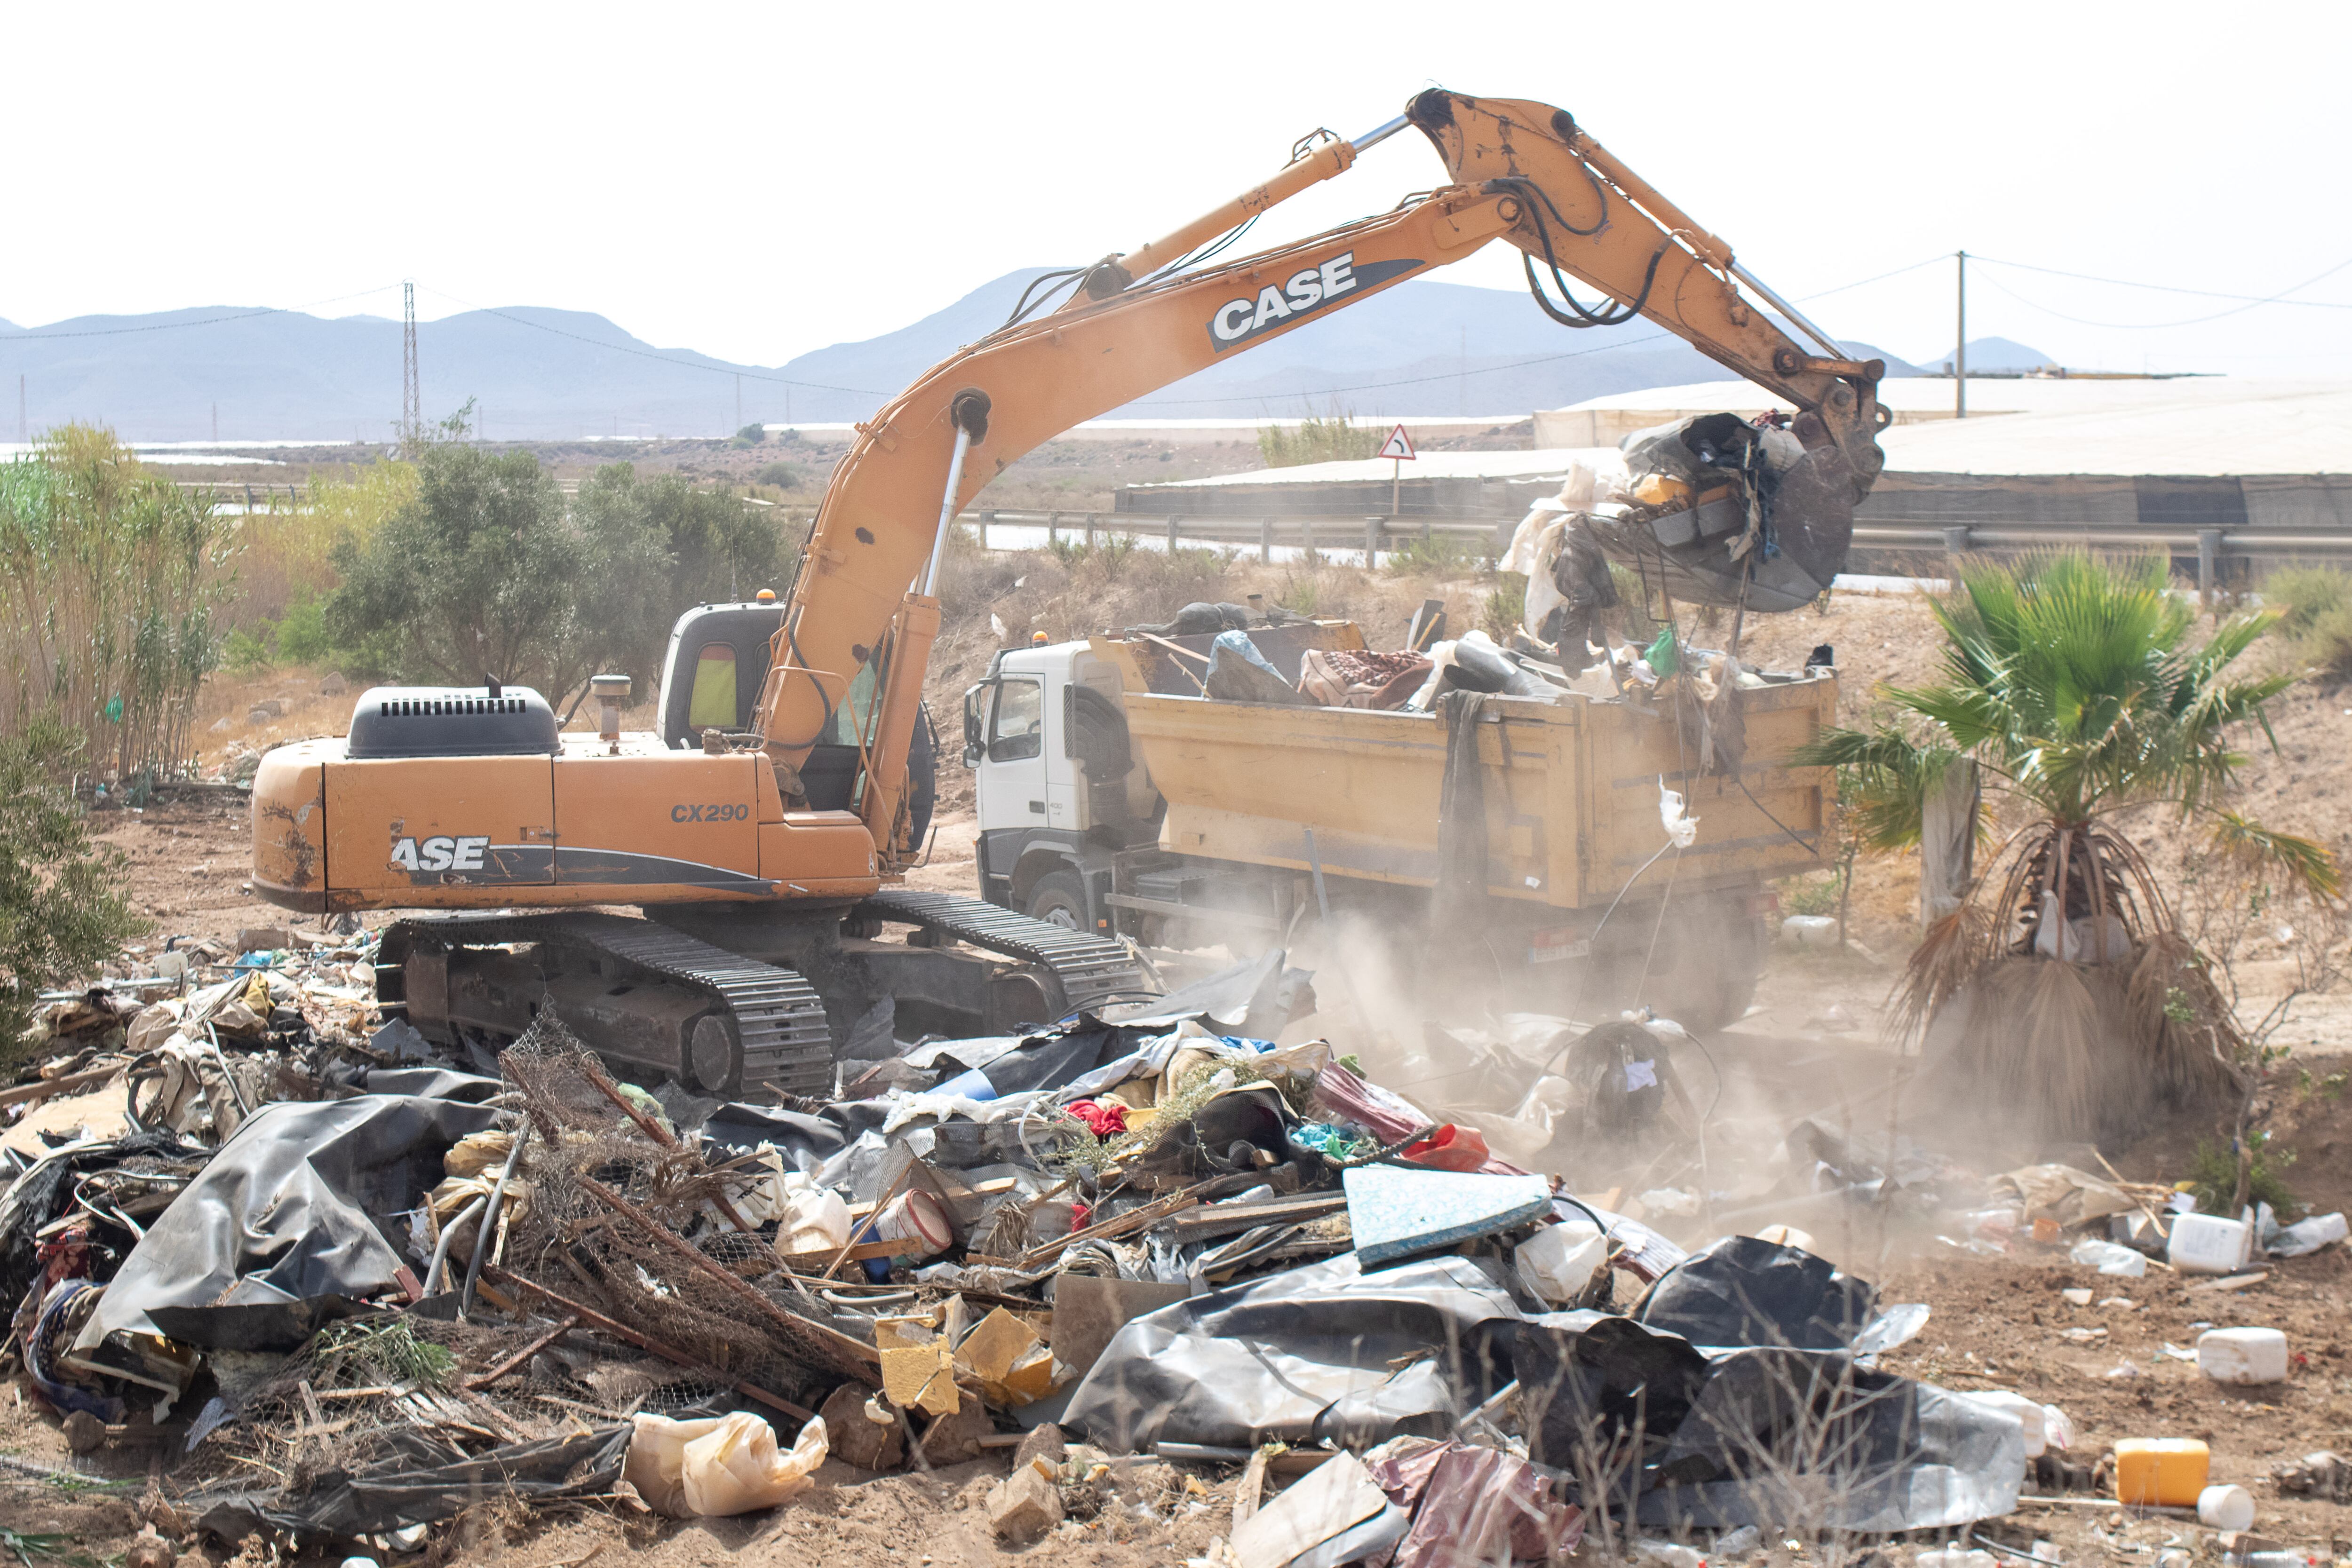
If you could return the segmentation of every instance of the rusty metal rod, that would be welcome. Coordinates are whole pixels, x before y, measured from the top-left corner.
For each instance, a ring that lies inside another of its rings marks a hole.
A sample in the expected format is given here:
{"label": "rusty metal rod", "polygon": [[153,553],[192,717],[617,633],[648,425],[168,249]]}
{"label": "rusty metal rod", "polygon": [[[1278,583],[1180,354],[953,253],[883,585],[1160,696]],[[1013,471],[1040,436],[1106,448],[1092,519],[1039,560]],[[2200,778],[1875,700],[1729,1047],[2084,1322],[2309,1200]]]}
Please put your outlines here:
{"label": "rusty metal rod", "polygon": [[852,1352],[860,1361],[879,1367],[879,1351],[828,1326],[784,1311],[741,1279],[677,1236],[617,1193],[590,1177],[581,1176],[581,1186],[644,1232],[658,1245],[726,1289],[788,1335],[814,1337]]}
{"label": "rusty metal rod", "polygon": [[815,1413],[753,1385],[732,1378],[731,1375],[652,1339],[612,1319],[531,1281],[511,1273],[494,1264],[485,1270],[495,1285],[536,1295],[551,1305],[578,1318],[581,1322],[719,1383],[750,1398],[803,1420],[813,1418]]}
{"label": "rusty metal rod", "polygon": [[474,1390],[484,1389],[512,1371],[534,1355],[552,1343],[582,1321],[576,1312],[567,1315],[551,1328],[488,1370],[466,1381],[465,1387]]}
{"label": "rusty metal rod", "polygon": [[[582,1065],[583,1072],[593,1085],[635,1122],[660,1146],[676,1149],[681,1145],[676,1136],[623,1095],[616,1085],[592,1059],[583,1059]],[[715,1191],[711,1200],[724,1217],[740,1231],[756,1234],[756,1228],[748,1223],[721,1191]]]}

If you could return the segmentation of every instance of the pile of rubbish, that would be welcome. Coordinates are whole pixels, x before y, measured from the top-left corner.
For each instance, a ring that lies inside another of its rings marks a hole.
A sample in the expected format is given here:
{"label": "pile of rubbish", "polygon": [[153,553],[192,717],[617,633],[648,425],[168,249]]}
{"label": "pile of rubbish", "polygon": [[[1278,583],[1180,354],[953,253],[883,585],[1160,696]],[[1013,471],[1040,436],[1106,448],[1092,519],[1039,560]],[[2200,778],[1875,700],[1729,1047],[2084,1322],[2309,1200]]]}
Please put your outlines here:
{"label": "pile of rubbish", "polygon": [[2347,1219],[2341,1213],[2310,1216],[2293,1225],[2280,1224],[2268,1203],[2248,1206],[2238,1218],[2199,1212],[2191,1196],[2171,1188],[2096,1176],[2070,1166],[2052,1164],[2024,1167],[1998,1176],[1989,1190],[1990,1205],[1959,1217],[1962,1236],[1943,1238],[1947,1244],[1986,1256],[2031,1250],[2063,1251],[2070,1261],[2111,1276],[2144,1276],[2152,1259],[2188,1275],[2236,1276],[2259,1260],[2304,1256],[2347,1238]]}
{"label": "pile of rubbish", "polygon": [[[1109,1509],[1183,1505],[1139,1478],[1173,1464],[1240,1468],[1235,1530],[1218,1552],[1245,1565],[1547,1558],[1591,1536],[1623,1546],[1668,1531],[1951,1531],[2010,1511],[2036,1459],[2065,1440],[2063,1415],[2016,1396],[1955,1394],[1877,1365],[1927,1322],[1775,1229],[1686,1250],[1647,1222],[1498,1156],[1475,1127],[1436,1121],[1321,1040],[1282,1046],[1234,1030],[1288,975],[1263,961],[1216,985],[1015,1037],[926,1040],[858,1071],[834,1100],[730,1103],[621,1083],[549,1013],[497,1056],[438,1057],[399,1019],[372,1028],[367,936],[183,967],[171,996],[130,999],[158,975],[59,1002],[50,1019],[57,1056],[16,1099],[85,1109],[14,1145],[0,1210],[0,1269],[24,1381],[79,1450],[155,1448],[172,1507],[197,1531],[403,1551],[488,1493],[712,1517],[784,1504],[828,1458],[870,1471],[948,1467],[1006,1448],[1015,1463],[986,1504],[996,1534],[1015,1542]],[[2141,1211],[2138,1191],[2046,1167],[2015,1177],[2017,1224],[2098,1225]],[[1812,1128],[1788,1169],[1823,1193],[1936,1181],[1943,1167],[1903,1148],[1877,1163]],[[1640,1053],[1616,1025],[1608,1050],[1583,1053],[1630,1094]]]}

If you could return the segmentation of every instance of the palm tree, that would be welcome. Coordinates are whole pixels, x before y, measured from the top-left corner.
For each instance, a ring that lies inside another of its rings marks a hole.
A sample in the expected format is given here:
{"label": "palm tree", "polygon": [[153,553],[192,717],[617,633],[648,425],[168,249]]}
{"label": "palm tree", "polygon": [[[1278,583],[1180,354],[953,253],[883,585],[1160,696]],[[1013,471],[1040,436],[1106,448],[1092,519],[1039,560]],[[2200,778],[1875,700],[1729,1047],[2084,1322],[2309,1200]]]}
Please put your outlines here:
{"label": "palm tree", "polygon": [[1897,716],[1863,730],[1827,730],[1797,759],[1839,768],[1847,808],[1870,848],[1891,851],[1918,841],[1927,796],[1958,758],[1973,758],[1990,789],[2026,819],[1995,852],[1960,907],[1928,929],[1898,990],[1898,1024],[1964,1092],[2014,1116],[2016,1130],[2082,1136],[2135,1131],[2157,1108],[2228,1088],[2245,1044],[2201,955],[2181,936],[2154,867],[2118,823],[2131,810],[2163,807],[2209,833],[2224,854],[2266,863],[2303,893],[2331,901],[2340,893],[2336,862],[2319,843],[2262,827],[2222,805],[2242,758],[2231,736],[2249,722],[2269,731],[2263,706],[2295,682],[2294,673],[2237,678],[2228,672],[2274,619],[2263,613],[2234,616],[2193,647],[2194,609],[2168,591],[2164,559],[2108,559],[2074,552],[1959,569],[1959,592],[1933,608],[1947,640],[1942,683],[1886,694]]}

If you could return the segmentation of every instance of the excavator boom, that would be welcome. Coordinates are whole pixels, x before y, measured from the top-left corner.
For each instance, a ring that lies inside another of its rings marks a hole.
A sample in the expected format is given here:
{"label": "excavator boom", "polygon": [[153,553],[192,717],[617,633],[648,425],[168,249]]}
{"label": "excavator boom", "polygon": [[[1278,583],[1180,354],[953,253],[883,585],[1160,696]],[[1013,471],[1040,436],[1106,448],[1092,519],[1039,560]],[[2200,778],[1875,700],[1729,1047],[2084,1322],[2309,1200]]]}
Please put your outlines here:
{"label": "excavator boom", "polygon": [[[950,895],[886,890],[921,845],[909,785],[941,548],[955,514],[1013,461],[1066,429],[1502,240],[1519,248],[1544,310],[1570,329],[1647,319],[1795,404],[1802,456],[1778,474],[1769,563],[1739,582],[1790,596],[1843,561],[1853,507],[1878,472],[1877,363],[1857,363],[1741,270],[1728,248],[1548,105],[1431,90],[1367,138],[1308,138],[1274,177],[1157,240],[1063,276],[1072,297],[1056,309],[1030,311],[943,361],[867,422],[831,478],[787,602],[701,607],[678,622],[671,662],[723,658],[728,674],[767,655],[747,725],[708,725],[678,708],[675,732],[623,736],[614,690],[602,736],[561,735],[546,703],[528,691],[378,688],[360,699],[351,736],[280,747],[263,758],[254,789],[255,891],[294,910],[425,909],[469,913],[403,922],[386,932],[379,960],[379,1001],[437,1039],[489,1048],[551,1005],[608,1059],[713,1092],[829,1088],[835,1049],[895,1016],[899,1027],[990,1032],[1111,1002],[1144,983],[1132,954],[1118,943]],[[1213,267],[1198,261],[1248,218],[1352,166],[1361,150],[1412,127],[1431,141],[1450,182],[1377,216]],[[1816,355],[1741,293],[1742,278],[1813,340]],[[920,928],[906,945],[871,941],[887,921]],[[608,913],[632,904],[658,913],[649,921]],[[1580,304],[1570,280],[1604,297]]]}
{"label": "excavator boom", "polygon": [[[1808,460],[1794,480],[1783,479],[1782,540],[1809,561],[1843,560],[1853,507],[1879,472],[1877,363],[1811,353],[1739,291],[1732,252],[1589,137],[1567,113],[1533,101],[1476,99],[1434,89],[1415,98],[1401,120],[1360,141],[1304,149],[1286,170],[1236,200],[1134,253],[1097,263],[1061,309],[1011,324],[945,360],[866,423],[827,487],[777,639],[753,725],[788,777],[818,737],[833,732],[843,689],[866,665],[920,664],[919,622],[937,618],[926,572],[949,519],[1020,455],[1073,426],[1502,239],[1525,252],[1531,285],[1549,276],[1568,303],[1545,308],[1568,327],[1603,326],[1643,316],[1723,364],[1795,403]],[[1454,182],[1394,211],[1237,260],[1172,276],[1157,270],[1272,204],[1352,165],[1357,151],[1408,124],[1422,131],[1442,157]],[[869,787],[860,810],[887,860],[904,848],[898,833],[916,685],[902,679],[876,684],[897,696],[857,718],[871,736]],[[1601,307],[1581,307],[1565,290],[1570,277],[1606,294]]]}

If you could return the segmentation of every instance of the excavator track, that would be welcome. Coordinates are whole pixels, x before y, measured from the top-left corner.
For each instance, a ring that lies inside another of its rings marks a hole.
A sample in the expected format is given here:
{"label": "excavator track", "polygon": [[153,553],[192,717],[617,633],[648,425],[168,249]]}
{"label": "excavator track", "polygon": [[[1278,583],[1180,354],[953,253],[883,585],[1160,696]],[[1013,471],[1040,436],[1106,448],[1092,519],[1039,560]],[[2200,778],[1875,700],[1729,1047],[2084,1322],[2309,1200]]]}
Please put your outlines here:
{"label": "excavator track", "polygon": [[854,915],[918,925],[929,932],[1037,966],[1055,977],[1063,990],[1061,1017],[1118,1002],[1159,994],[1125,945],[1019,915],[982,900],[945,893],[887,888],[861,902]]}
{"label": "excavator track", "polygon": [[522,916],[457,916],[401,921],[386,930],[378,965],[380,996],[387,967],[396,971],[419,936],[453,947],[529,943],[551,944],[636,967],[670,982],[709,994],[726,1007],[740,1046],[740,1068],[730,1076],[745,1094],[765,1088],[797,1095],[829,1097],[834,1088],[835,1064],[825,1012],[816,990],[796,971],[748,958],[650,921],[597,913]]}

